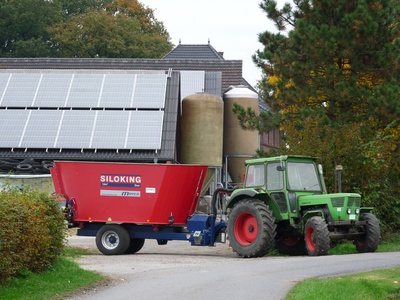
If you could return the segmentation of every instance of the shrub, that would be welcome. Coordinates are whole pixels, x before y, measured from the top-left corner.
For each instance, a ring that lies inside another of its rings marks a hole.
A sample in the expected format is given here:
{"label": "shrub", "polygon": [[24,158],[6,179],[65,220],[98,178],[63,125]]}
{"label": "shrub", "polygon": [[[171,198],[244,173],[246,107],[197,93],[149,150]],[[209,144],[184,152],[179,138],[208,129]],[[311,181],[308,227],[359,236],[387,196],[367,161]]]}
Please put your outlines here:
{"label": "shrub", "polygon": [[39,272],[49,267],[62,252],[65,238],[65,229],[62,212],[59,208],[58,202],[49,195],[30,188],[26,188],[22,190],[6,186],[0,193],[0,283],[4,282],[11,277],[16,275],[21,272],[26,271]]}

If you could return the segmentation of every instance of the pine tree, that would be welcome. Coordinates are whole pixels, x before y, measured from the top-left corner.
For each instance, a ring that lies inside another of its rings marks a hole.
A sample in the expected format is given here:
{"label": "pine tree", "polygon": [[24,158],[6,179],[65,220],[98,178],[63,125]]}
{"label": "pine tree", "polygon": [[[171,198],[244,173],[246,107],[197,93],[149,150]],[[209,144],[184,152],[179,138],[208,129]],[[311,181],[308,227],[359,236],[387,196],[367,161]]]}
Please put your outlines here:
{"label": "pine tree", "polygon": [[[282,153],[304,154],[321,157],[328,177],[328,186],[333,187],[333,171],[335,163],[345,165],[344,182],[344,190],[361,192],[365,197],[368,204],[381,206],[381,213],[388,213],[395,203],[400,204],[400,200],[394,196],[400,192],[400,167],[398,162],[400,157],[400,90],[399,86],[400,74],[400,39],[399,14],[400,6],[398,0],[293,0],[294,6],[287,4],[279,10],[274,0],[265,0],[259,5],[275,23],[279,33],[264,32],[259,35],[259,40],[264,46],[263,51],[258,51],[253,58],[256,64],[262,68],[264,75],[259,86],[265,99],[273,109],[275,113],[262,115],[254,120],[254,115],[237,105],[236,111],[243,126],[249,128],[255,127],[262,130],[278,124],[283,132]],[[388,222],[397,223],[394,213]]]}

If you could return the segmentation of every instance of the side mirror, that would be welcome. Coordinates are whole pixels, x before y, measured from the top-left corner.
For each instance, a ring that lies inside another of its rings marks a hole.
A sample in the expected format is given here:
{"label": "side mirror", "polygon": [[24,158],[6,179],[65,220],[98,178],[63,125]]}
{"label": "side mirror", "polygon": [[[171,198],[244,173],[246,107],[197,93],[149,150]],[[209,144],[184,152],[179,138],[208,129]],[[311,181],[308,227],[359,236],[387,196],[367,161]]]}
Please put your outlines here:
{"label": "side mirror", "polygon": [[281,172],[285,170],[284,166],[280,165],[278,167],[277,165],[277,169],[276,167],[277,171],[279,171]]}

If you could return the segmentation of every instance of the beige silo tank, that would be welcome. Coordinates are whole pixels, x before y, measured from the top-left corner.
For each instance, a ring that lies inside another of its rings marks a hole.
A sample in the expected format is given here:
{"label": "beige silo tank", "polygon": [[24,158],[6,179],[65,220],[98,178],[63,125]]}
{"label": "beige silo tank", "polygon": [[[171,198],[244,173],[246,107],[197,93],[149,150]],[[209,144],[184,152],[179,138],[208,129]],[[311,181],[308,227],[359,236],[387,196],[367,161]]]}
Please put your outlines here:
{"label": "beige silo tank", "polygon": [[233,183],[240,183],[245,172],[245,168],[244,164],[245,160],[253,157],[259,147],[259,134],[257,130],[252,131],[242,129],[239,124],[237,117],[232,111],[234,102],[238,104],[246,109],[250,106],[258,115],[258,94],[243,86],[234,87],[224,94],[224,143],[223,152],[224,156],[228,156],[228,171]]}
{"label": "beige silo tank", "polygon": [[[180,162],[186,164],[205,164],[212,167],[221,167],[223,158],[223,102],[221,97],[214,95],[201,93],[188,96],[182,100],[181,135]],[[205,183],[209,182],[215,174],[215,168],[209,168]],[[208,187],[206,185],[203,190]]]}

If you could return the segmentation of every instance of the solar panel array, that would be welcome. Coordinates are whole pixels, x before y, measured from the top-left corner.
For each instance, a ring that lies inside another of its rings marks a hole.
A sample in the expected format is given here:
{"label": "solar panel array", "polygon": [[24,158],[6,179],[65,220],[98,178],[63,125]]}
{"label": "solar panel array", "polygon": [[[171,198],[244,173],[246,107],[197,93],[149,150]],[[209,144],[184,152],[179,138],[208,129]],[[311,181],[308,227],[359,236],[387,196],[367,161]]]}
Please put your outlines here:
{"label": "solar panel array", "polygon": [[109,149],[129,149],[156,150],[161,148],[161,142],[167,80],[167,75],[163,73],[140,73],[114,72],[110,73],[73,71],[56,73],[56,72],[37,71],[35,72],[6,72],[0,73],[0,147],[5,148]]}
{"label": "solar panel array", "polygon": [[98,107],[107,108],[126,108],[149,109],[157,109],[164,108],[165,104],[165,96],[167,75],[158,73],[143,74],[121,73],[111,73],[107,74],[95,73],[64,73],[0,73],[0,106],[5,107],[51,107],[94,108]]}

